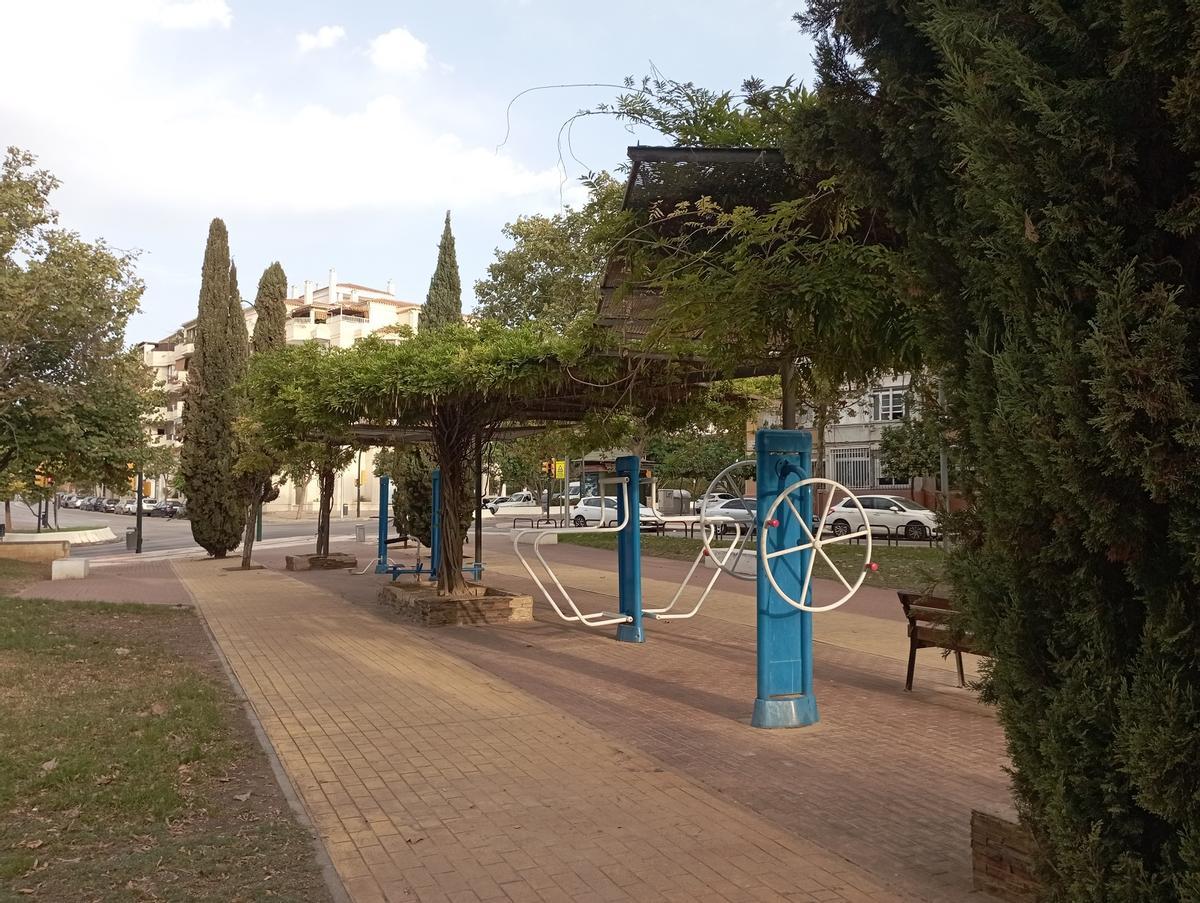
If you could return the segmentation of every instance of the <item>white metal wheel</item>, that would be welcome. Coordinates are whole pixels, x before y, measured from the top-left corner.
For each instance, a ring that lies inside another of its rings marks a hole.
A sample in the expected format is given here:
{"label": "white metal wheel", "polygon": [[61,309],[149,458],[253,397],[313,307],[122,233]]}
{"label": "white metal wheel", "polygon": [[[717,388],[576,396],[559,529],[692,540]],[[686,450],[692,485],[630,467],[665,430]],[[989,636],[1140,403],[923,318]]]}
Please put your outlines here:
{"label": "white metal wheel", "polygon": [[[702,541],[707,558],[720,570],[736,579],[751,581],[756,579],[756,574],[736,570],[754,533],[755,513],[751,511],[748,520],[742,521],[717,513],[714,505],[704,505],[703,501],[718,493],[727,493],[738,499],[745,498],[746,483],[756,478],[757,462],[753,459],[746,459],[730,465],[720,472],[709,486],[702,500],[699,521]],[[722,547],[717,540],[718,535],[723,537],[729,528],[733,528],[733,538],[730,544]]]}
{"label": "white metal wheel", "polygon": [[[777,594],[790,605],[803,611],[822,612],[838,608],[851,598],[863,584],[868,571],[874,569],[871,561],[872,537],[869,521],[861,504],[851,491],[835,481],[821,478],[807,478],[793,483],[782,490],[762,518],[762,534],[758,543],[760,568]],[[819,555],[846,589],[845,594],[832,603],[819,606],[805,604],[812,578],[814,565]],[[799,600],[793,599],[780,588],[772,569],[772,562],[782,557],[803,553],[811,550],[803,578]],[[834,495],[842,491],[852,502],[863,525],[857,530],[828,538],[824,537],[825,525],[829,516]],[[864,562],[852,584],[824,551],[825,546],[860,539],[865,538]],[[777,511],[786,504],[801,528],[800,543],[768,552],[770,531],[778,527]],[[815,530],[806,522],[799,508],[792,499],[802,491],[817,487],[827,488],[827,495]]]}

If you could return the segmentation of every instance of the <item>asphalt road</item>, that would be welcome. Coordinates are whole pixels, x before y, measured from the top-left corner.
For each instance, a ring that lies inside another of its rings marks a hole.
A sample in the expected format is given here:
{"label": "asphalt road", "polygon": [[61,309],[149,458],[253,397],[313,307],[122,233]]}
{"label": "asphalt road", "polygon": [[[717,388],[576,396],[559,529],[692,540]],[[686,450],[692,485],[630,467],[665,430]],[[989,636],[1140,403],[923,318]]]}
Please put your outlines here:
{"label": "asphalt road", "polygon": [[[108,526],[118,538],[117,542],[72,546],[71,557],[96,558],[128,554],[124,540],[126,529],[134,527],[137,518],[127,515],[119,515],[60,508],[57,525],[62,529]],[[179,550],[182,555],[201,548],[193,542],[189,521],[143,517],[143,553]],[[298,544],[316,536],[316,519],[270,521],[264,523],[263,540],[281,540],[294,539]],[[375,536],[377,520],[334,517],[331,529],[331,539],[339,537],[353,537],[357,523],[366,525],[368,541]],[[35,518],[21,502],[15,502],[12,508],[15,529],[30,530],[35,527]]]}

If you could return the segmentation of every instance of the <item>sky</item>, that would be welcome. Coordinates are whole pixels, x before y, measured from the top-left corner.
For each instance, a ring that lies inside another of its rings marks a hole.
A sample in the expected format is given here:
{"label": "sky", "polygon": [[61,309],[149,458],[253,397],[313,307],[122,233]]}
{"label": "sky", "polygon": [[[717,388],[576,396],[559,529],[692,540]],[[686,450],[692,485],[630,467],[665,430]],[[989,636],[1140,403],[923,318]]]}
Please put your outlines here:
{"label": "sky", "polygon": [[446,210],[451,210],[466,307],[473,305],[472,287],[504,242],[501,228],[521,215],[554,211],[582,199],[581,175],[622,165],[628,145],[661,143],[661,136],[602,117],[582,118],[572,128],[571,153],[558,151],[560,127],[576,112],[614,98],[615,87],[567,88],[519,93],[536,86],[581,83],[617,84],[656,68],[667,77],[720,90],[736,87],[750,74],[775,84],[790,76],[811,81],[811,45],[790,19],[803,0],[614,0],[598,5],[557,0],[376,0],[36,0],[0,0],[6,47],[0,61],[0,144],[29,150],[63,182],[53,198],[62,226],[139,254],[138,270],[147,288],[127,334],[130,342],[163,338],[195,314],[207,224],[215,215],[225,219],[244,297],[252,298],[259,273],[273,260],[281,260],[291,283],[325,285],[332,267],[340,280],[382,288],[390,278],[401,298],[424,301]]}

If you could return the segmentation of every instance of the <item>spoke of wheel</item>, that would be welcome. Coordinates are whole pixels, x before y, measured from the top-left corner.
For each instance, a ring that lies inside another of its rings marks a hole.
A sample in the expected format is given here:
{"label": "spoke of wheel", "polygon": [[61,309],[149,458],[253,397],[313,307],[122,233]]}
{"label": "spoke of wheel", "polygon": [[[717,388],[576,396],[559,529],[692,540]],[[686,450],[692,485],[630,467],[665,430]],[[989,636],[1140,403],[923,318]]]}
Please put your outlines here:
{"label": "spoke of wheel", "polygon": [[815,536],[820,537],[824,535],[828,517],[832,509],[833,494],[833,490],[830,488],[821,516],[818,521],[815,530]]}
{"label": "spoke of wheel", "polygon": [[812,577],[815,561],[815,555],[810,555],[808,560],[799,601],[802,606],[807,606],[808,602],[806,601]]}
{"label": "spoke of wheel", "polygon": [[823,545],[840,542],[848,541],[853,539],[862,538],[869,534],[869,530],[863,530],[857,532],[848,534],[841,536],[835,536],[831,539],[822,540]]}
{"label": "spoke of wheel", "polygon": [[816,543],[816,537],[814,537],[808,525],[803,517],[792,501],[789,493],[783,497],[793,513],[798,523],[810,542]]}
{"label": "spoke of wheel", "polygon": [[767,553],[764,557],[769,560],[811,549],[818,548],[814,543],[806,543],[802,545],[793,546]]}
{"label": "spoke of wheel", "polygon": [[814,547],[816,551],[822,558],[828,566],[842,583],[848,591],[853,592],[853,589],[839,570],[824,551],[819,544]]}

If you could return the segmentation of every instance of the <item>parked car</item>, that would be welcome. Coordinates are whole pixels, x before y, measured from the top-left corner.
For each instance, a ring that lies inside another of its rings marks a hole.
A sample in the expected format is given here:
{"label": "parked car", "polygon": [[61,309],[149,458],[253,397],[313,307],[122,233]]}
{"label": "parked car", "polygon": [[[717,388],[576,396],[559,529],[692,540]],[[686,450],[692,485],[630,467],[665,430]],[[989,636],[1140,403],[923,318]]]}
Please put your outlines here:
{"label": "parked car", "polygon": [[695,510],[697,514],[703,513],[706,507],[726,501],[737,499],[733,494],[724,492],[702,494],[696,501],[695,506]]}
{"label": "parked car", "polygon": [[102,500],[98,510],[104,513],[116,513],[121,503],[120,498],[107,498]]}
{"label": "parked car", "polygon": [[[873,531],[883,533],[885,529],[893,534],[916,540],[925,539],[937,533],[937,522],[935,512],[909,499],[897,496],[875,495],[863,495],[856,498],[864,510]],[[836,536],[843,536],[862,529],[863,521],[851,499],[844,499],[831,509],[826,521],[826,528]]]}
{"label": "parked car", "polygon": [[98,511],[104,500],[104,498],[100,496],[90,496],[82,507],[83,510],[92,511]]}
{"label": "parked car", "polygon": [[718,520],[722,524],[718,528],[717,533],[733,532],[733,523],[740,524],[743,535],[755,526],[757,514],[757,498],[753,497],[713,500],[703,511],[705,517]]}
{"label": "parked car", "polygon": [[497,514],[501,510],[506,507],[536,506],[538,503],[533,493],[528,491],[522,491],[495,501],[489,506],[493,514]]}
{"label": "parked car", "polygon": [[[617,523],[617,498],[613,497],[588,496],[581,499],[570,511],[571,523],[578,528],[599,523],[602,519],[604,526]],[[639,515],[642,527],[656,528],[663,521],[652,509],[645,505],[639,505]]]}
{"label": "parked car", "polygon": [[184,509],[184,501],[177,499],[169,499],[156,503],[148,513],[150,517],[158,517],[173,518],[179,515]]}
{"label": "parked car", "polygon": [[77,496],[73,502],[71,507],[81,510],[86,510],[89,503],[94,500],[94,496]]}
{"label": "parked car", "polygon": [[118,508],[118,513],[127,515],[131,515],[135,513],[136,505],[136,498],[129,498],[122,500]]}

